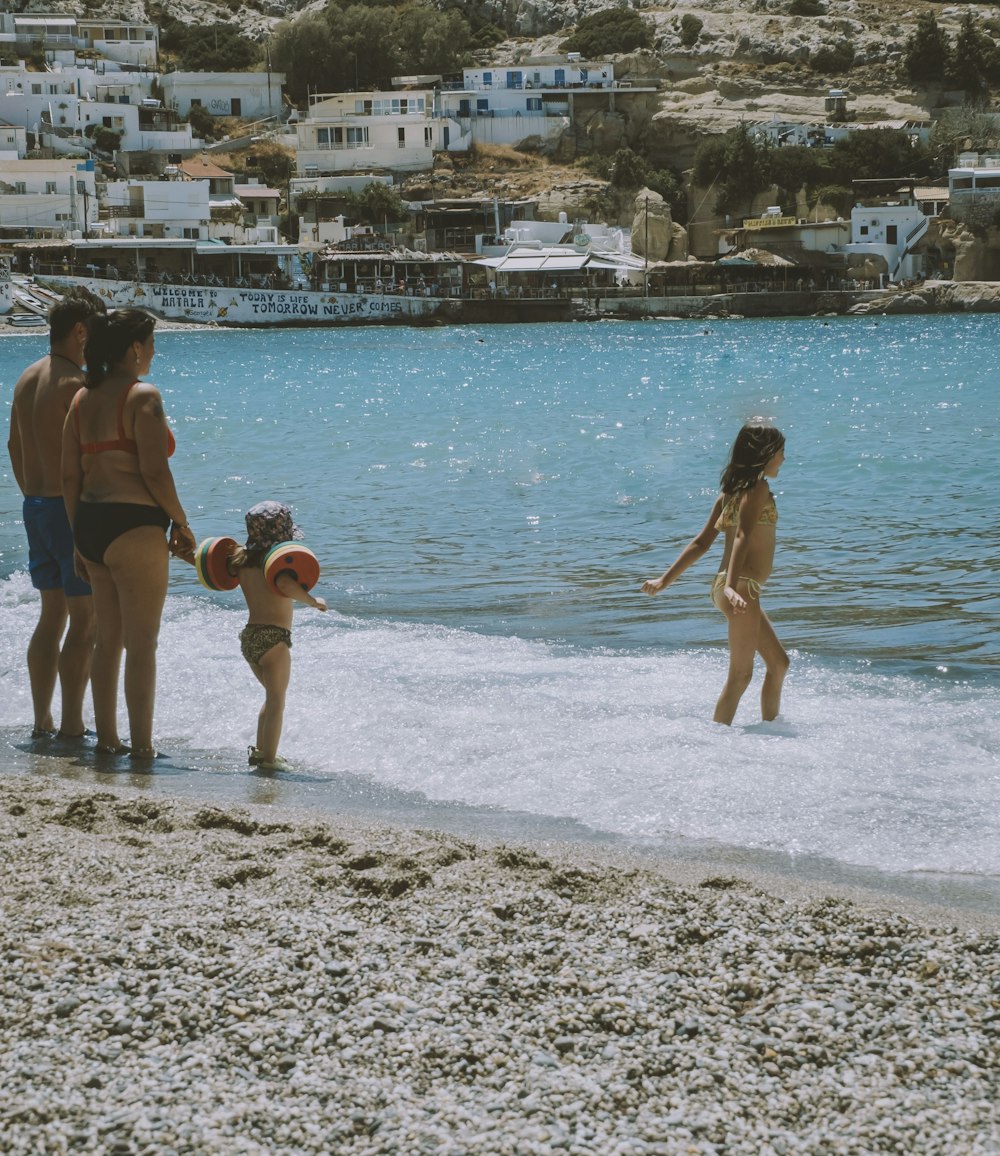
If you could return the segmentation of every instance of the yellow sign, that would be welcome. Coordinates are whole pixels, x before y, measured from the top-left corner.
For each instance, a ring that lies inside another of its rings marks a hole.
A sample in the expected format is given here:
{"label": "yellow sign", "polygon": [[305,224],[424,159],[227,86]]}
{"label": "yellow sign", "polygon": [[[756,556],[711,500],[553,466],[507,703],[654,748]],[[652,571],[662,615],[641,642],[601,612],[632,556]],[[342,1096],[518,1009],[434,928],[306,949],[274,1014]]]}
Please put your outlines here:
{"label": "yellow sign", "polygon": [[744,219],[743,226],[746,229],[759,229],[773,227],[782,227],[793,226],[797,224],[797,219],[793,216],[787,216],[781,217],[770,216],[766,217],[751,219]]}

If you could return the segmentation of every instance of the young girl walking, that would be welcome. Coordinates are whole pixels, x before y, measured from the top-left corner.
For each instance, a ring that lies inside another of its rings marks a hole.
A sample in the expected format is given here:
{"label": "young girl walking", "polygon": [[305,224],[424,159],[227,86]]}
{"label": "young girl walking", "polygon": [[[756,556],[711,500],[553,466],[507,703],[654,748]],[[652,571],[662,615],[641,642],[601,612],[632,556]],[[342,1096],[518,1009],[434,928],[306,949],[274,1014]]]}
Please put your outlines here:
{"label": "young girl walking", "polygon": [[660,578],[645,581],[641,591],[651,595],[661,591],[708,551],[721,530],[726,535],[722,564],[711,585],[711,600],[727,618],[730,656],[728,676],[715,708],[714,722],[731,725],[742,696],[752,680],[755,653],[761,653],[766,669],[761,695],[761,717],[768,722],[779,714],[781,690],[790,661],[761,605],[762,588],[771,574],[776,538],[777,510],[768,482],[777,476],[784,459],[784,436],[775,428],[757,420],[742,426],[721,476],[721,490],[705,526]]}
{"label": "young girl walking", "polygon": [[237,577],[248,607],[248,623],[239,636],[243,655],[255,676],[265,689],[265,700],[258,717],[256,744],[248,749],[248,764],[269,771],[292,769],[277,753],[282,728],[285,699],[291,671],[291,627],[294,602],[303,603],[323,612],[328,610],[325,600],[312,596],[288,571],[279,575],[275,584],[280,592],[276,594],[265,578],[263,566],[267,554],[274,545],[303,537],[294,524],[290,507],[275,501],[264,501],[252,507],[245,516],[247,535],[246,546],[237,549],[228,561],[228,569]]}

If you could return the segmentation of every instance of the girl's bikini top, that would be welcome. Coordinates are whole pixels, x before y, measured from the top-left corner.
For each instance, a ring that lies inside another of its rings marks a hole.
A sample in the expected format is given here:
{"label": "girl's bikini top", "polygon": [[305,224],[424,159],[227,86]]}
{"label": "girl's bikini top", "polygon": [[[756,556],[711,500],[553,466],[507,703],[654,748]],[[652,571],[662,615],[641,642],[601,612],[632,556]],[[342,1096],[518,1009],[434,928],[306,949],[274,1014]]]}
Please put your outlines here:
{"label": "girl's bikini top", "polygon": [[[102,442],[80,443],[80,454],[98,454],[110,451],[119,451],[139,455],[136,440],[125,437],[124,422],[124,410],[127,398],[131,390],[138,381],[136,380],[123,390],[119,400],[117,414],[118,438]],[[80,438],[80,429],[78,408],[80,396],[79,391],[73,401],[75,429],[78,439]],[[176,448],[176,442],[172,431],[168,425],[167,456],[172,456]]]}
{"label": "girl's bikini top", "polygon": [[[725,530],[737,527],[739,522],[739,510],[742,494],[736,494],[727,499],[715,526],[716,530]],[[757,524],[776,525],[777,521],[777,512],[776,505],[772,496],[761,512]]]}

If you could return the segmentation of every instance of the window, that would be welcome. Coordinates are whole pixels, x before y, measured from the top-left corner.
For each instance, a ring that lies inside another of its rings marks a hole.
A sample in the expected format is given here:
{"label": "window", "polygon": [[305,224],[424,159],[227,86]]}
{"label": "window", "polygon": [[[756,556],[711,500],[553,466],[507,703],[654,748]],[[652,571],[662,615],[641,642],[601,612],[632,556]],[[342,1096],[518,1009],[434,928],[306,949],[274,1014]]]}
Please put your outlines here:
{"label": "window", "polygon": [[483,82],[484,86],[491,87],[493,83],[493,79],[492,72],[487,71],[483,73]]}
{"label": "window", "polygon": [[22,181],[16,181],[15,184],[15,194],[20,195],[26,195],[26,183]]}
{"label": "window", "polygon": [[32,83],[31,87],[31,91],[32,95],[42,95],[42,85],[39,83]]}
{"label": "window", "polygon": [[489,110],[489,104],[488,98],[477,98],[477,113],[482,114]]}
{"label": "window", "polygon": [[46,194],[55,194],[57,190],[56,186],[56,182],[52,181],[47,181],[45,185],[45,190]]}
{"label": "window", "polygon": [[76,183],[76,190],[78,194],[82,195],[86,195],[87,190],[86,187],[86,182],[83,180],[78,180]]}
{"label": "window", "polygon": [[426,148],[433,148],[433,128],[425,125],[424,132],[424,142]]}
{"label": "window", "polygon": [[397,129],[397,142],[399,148],[405,148],[405,128],[400,125]]}
{"label": "window", "polygon": [[527,98],[526,105],[527,112],[542,112],[542,98],[537,97]]}
{"label": "window", "polygon": [[183,236],[187,239],[199,239],[200,231],[198,228],[183,227]]}
{"label": "window", "polygon": [[190,103],[192,107],[201,107],[202,103],[201,99],[196,98],[192,98]]}
{"label": "window", "polygon": [[863,236],[868,235],[869,229],[868,225],[862,225],[859,229],[859,234]]}

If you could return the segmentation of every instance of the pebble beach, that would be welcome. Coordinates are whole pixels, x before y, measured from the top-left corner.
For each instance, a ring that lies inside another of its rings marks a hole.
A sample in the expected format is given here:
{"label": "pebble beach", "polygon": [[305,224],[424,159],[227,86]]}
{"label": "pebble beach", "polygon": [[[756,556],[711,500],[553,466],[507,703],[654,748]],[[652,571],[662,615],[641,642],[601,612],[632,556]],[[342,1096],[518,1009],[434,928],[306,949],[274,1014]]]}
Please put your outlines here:
{"label": "pebble beach", "polygon": [[3,779],[0,833],[5,853],[0,900],[3,971],[0,1010],[0,1133],[6,1154],[145,1156],[409,1153],[613,1156],[789,1156],[793,1153],[968,1155],[1000,1152],[1000,918],[824,893],[815,886],[712,873],[711,866],[635,865],[584,847],[496,844],[353,819],[322,821],[293,810],[207,806],[115,788],[17,775]]}

